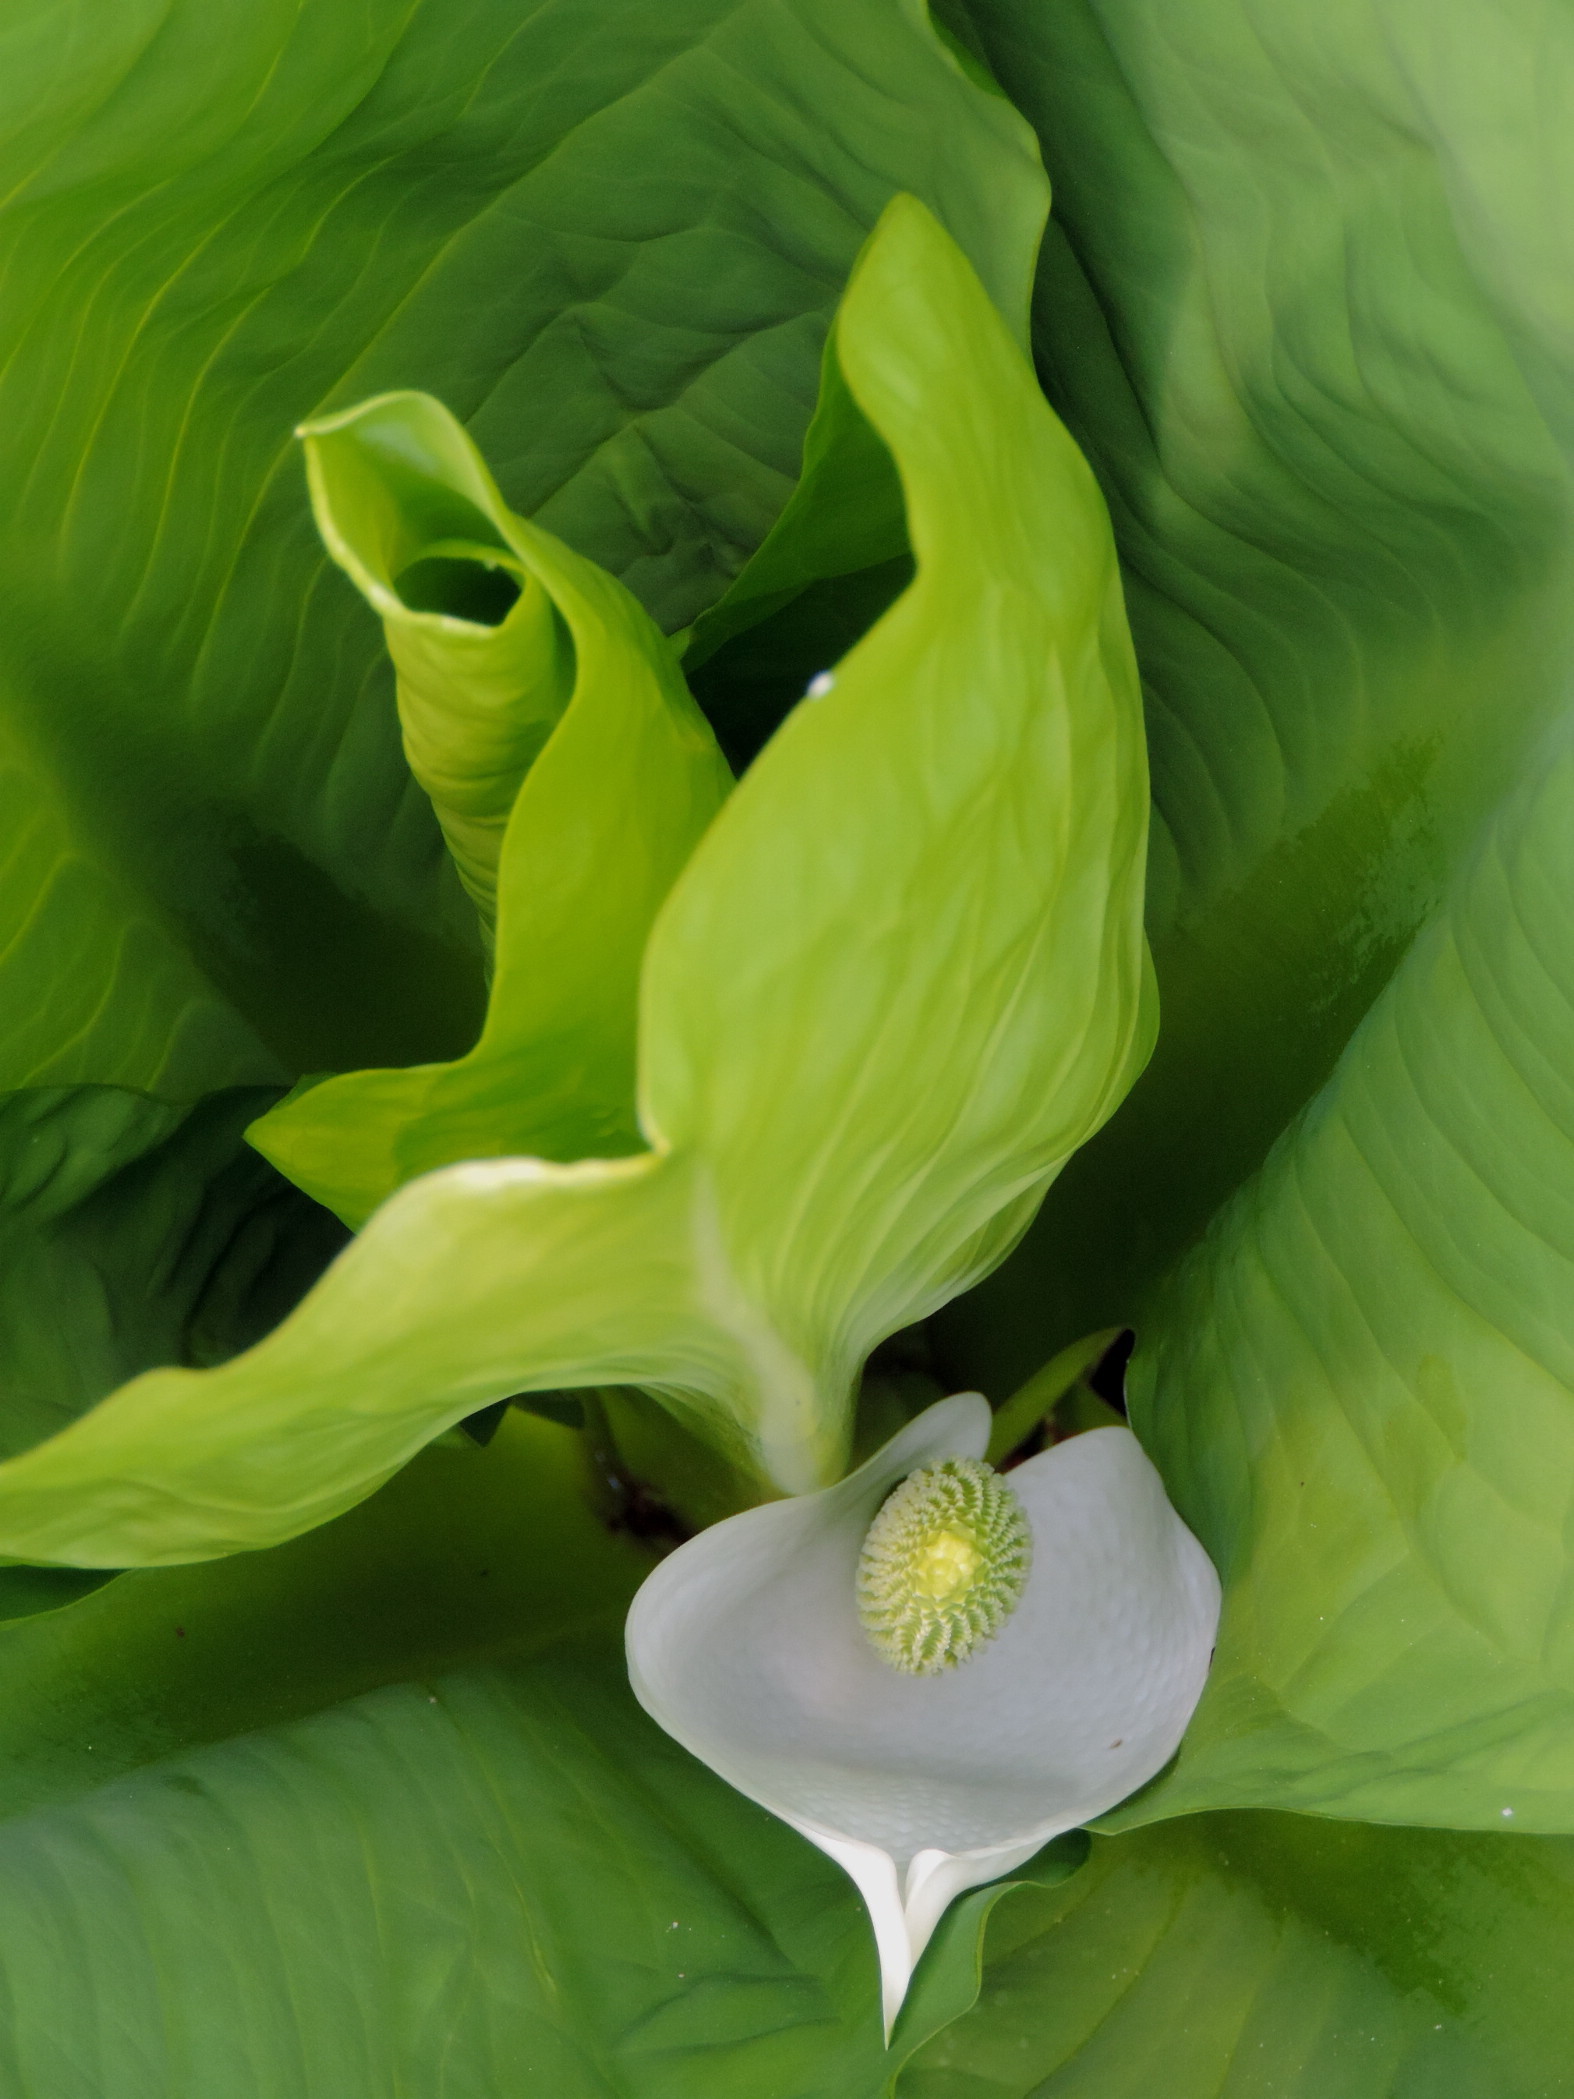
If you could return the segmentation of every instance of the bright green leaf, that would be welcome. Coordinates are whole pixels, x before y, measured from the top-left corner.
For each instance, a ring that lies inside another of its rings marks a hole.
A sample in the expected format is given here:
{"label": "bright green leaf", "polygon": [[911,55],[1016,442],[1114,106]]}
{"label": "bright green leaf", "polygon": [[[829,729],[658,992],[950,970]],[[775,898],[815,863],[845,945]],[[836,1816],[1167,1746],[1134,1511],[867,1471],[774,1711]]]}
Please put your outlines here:
{"label": "bright green leaf", "polygon": [[[730,786],[730,775],[658,629],[616,581],[504,507],[472,443],[441,405],[421,395],[388,395],[307,430],[316,511],[330,547],[380,612],[400,675],[400,702],[412,766],[431,793],[468,886],[489,920],[495,898],[499,929],[492,997],[479,1043],[458,1063],[349,1074],[312,1087],[253,1127],[252,1142],[300,1185],[356,1226],[404,1180],[455,1160],[519,1153],[561,1160],[625,1154],[643,1148],[634,1113],[636,1013],[641,960],[654,913]],[[415,574],[428,597],[484,589],[490,576],[514,577],[515,599],[499,626],[407,608],[393,584]]]}
{"label": "bright green leaf", "polygon": [[685,1181],[648,1155],[576,1168],[525,1160],[474,1163],[426,1176],[386,1203],[291,1317],[248,1353],[214,1371],[154,1370],[124,1386],[80,1421],[0,1469],[6,1501],[5,1549],[16,1559],[108,1566],[164,1565],[271,1544],[330,1519],[380,1484],[440,1430],[514,1390],[580,1384],[592,1350],[601,1382],[665,1381],[686,1388],[700,1372],[720,1391],[740,1375],[736,1357],[693,1302],[686,1244]]}
{"label": "bright green leaf", "polygon": [[890,209],[851,284],[833,338],[845,382],[902,473],[917,581],[779,732],[713,827],[658,922],[647,963],[641,1084],[644,1123],[679,1155],[696,1152],[713,1178],[716,1231],[742,1304],[770,1309],[771,1337],[834,1393],[878,1338],[930,1310],[999,1260],[1063,1161],[1118,1102],[1152,1042],[1140,928],[1144,760],[1117,583],[1095,488],[961,257],[915,204]]}
{"label": "bright green leaf", "polygon": [[849,1443],[853,1381],[868,1350],[999,1260],[1068,1155],[1113,1108],[1149,1049],[1153,1020],[1140,918],[1147,796],[1136,687],[1107,527],[1095,486],[966,260],[920,204],[898,200],[855,271],[836,328],[846,384],[901,470],[918,570],[914,585],[773,741],[712,824],[657,920],[646,959],[640,1022],[640,1118],[653,1153],[574,1166],[521,1158],[453,1167],[413,1182],[385,1205],[293,1318],[247,1356],[210,1375],[154,1372],[0,1475],[0,1546],[18,1558],[120,1564],[182,1560],[286,1538],[357,1500],[446,1425],[511,1392],[624,1382],[653,1388],[744,1467],[789,1491],[839,1474]]}

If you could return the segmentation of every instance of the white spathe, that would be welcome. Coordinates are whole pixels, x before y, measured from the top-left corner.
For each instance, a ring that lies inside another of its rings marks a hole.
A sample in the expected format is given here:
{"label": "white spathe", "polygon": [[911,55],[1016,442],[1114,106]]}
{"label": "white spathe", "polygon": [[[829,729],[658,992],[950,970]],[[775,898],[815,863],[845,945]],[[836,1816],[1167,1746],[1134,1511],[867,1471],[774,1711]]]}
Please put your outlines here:
{"label": "white spathe", "polygon": [[921,1951],[952,1898],[1023,1863],[1052,1838],[1108,1809],[1157,1772],[1177,1747],[1205,1682],[1221,1604],[1218,1579],[1209,1558],[1169,1504],[1158,1474],[1129,1429],[1109,1427],[1069,1438],[1009,1473],[1033,1531],[1032,1571],[1020,1603],[997,1636],[959,1666],[931,1678],[902,1674],[876,1654],[859,1619],[855,1575],[867,1527],[891,1488],[917,1467],[947,1456],[983,1456],[992,1416],[982,1396],[963,1393],[929,1407],[852,1476],[831,1487],[746,1511],[698,1535],[660,1564],[642,1585],[627,1619],[627,1657],[635,1696],[666,1731],[734,1786],[789,1823],[844,1867],[867,1901],[879,1950],[887,2037]]}

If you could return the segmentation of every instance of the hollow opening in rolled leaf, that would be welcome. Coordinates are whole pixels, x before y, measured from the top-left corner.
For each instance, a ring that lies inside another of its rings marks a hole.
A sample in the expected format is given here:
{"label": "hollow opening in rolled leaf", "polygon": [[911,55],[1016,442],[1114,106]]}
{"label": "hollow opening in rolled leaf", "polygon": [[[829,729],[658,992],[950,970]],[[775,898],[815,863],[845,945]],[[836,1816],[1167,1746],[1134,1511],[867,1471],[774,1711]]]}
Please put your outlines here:
{"label": "hollow opening in rolled leaf", "polygon": [[458,542],[441,542],[425,549],[395,577],[393,585],[403,603],[413,612],[437,613],[487,627],[501,626],[521,594],[521,580],[487,548]]}

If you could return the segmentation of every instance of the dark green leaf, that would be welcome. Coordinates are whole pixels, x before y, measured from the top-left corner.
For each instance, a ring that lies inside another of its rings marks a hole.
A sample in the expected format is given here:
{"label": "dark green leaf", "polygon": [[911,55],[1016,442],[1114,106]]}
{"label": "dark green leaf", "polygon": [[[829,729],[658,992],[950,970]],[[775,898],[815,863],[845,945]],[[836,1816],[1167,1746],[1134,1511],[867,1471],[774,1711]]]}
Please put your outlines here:
{"label": "dark green leaf", "polygon": [[79,1601],[115,1577],[111,1572],[50,1567],[0,1566],[0,1623],[58,1610]]}
{"label": "dark green leaf", "polygon": [[282,1318],[345,1240],[344,1229],[261,1160],[243,1141],[242,1130],[276,1096],[270,1091],[240,1088],[182,1107],[114,1087],[38,1089],[0,1097],[0,1452],[11,1456],[66,1425],[126,1378],[159,1364],[214,1365],[250,1346]]}

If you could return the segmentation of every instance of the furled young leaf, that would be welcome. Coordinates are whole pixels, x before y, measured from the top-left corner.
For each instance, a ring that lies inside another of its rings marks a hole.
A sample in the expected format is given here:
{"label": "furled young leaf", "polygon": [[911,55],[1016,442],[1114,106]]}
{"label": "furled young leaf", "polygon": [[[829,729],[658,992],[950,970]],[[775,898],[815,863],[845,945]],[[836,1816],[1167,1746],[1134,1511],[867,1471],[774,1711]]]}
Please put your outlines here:
{"label": "furled young leaf", "polygon": [[1136,688],[1105,516],[1090,477],[965,258],[918,202],[892,204],[851,279],[836,330],[846,384],[901,470],[918,573],[909,591],[782,730],[721,810],[660,913],[646,958],[640,1026],[640,1118],[652,1152],[573,1166],[520,1158],[455,1166],[416,1180],[383,1206],[294,1317],[245,1357],[211,1374],[154,1372],[0,1475],[0,1550],[31,1559],[118,1564],[185,1560],[289,1537],[360,1498],[444,1425],[510,1392],[618,1382],[651,1386],[763,1481],[791,1491],[839,1474],[849,1442],[851,1385],[867,1350],[987,1269],[1009,1246],[1063,1160],[1114,1107],[1148,1050],[1153,1022],[1140,920],[1147,796]]}
{"label": "furled young leaf", "polygon": [[[565,1160],[641,1150],[634,1110],[636,1011],[641,960],[653,916],[732,781],[663,636],[624,588],[548,534],[507,512],[464,429],[429,396],[391,394],[307,429],[314,502],[327,543],[382,615],[400,677],[400,702],[412,765],[431,793],[464,876],[486,919],[501,916],[495,973],[485,1026],[474,1049],[454,1064],[348,1074],[313,1087],[254,1126],[252,1141],[296,1182],[357,1227],[404,1180],[455,1160],[513,1153]],[[475,595],[512,576],[514,601],[496,627],[455,612],[411,611],[394,587],[476,610]]]}
{"label": "furled young leaf", "polygon": [[1059,1890],[1016,1898],[991,1930],[980,2006],[937,2038],[902,2077],[901,2099],[1331,2099],[1562,2099],[1574,2087],[1574,2014],[1562,1979],[1574,1947],[1574,1850],[1567,1841],[1372,1829],[1272,1813],[1200,1816],[1116,1839],[1096,1840],[1091,1864]]}
{"label": "furled young leaf", "polygon": [[1472,0],[1277,0],[1270,8],[1232,0],[946,0],[1038,129],[1057,197],[1040,278],[1034,338],[1048,391],[1093,462],[1111,504],[1147,695],[1156,813],[1150,924],[1166,1019],[1158,1056],[1121,1119],[1062,1179],[1016,1268],[969,1305],[950,1342],[959,1373],[1006,1389],[1077,1332],[1140,1316],[1142,1298],[1320,1084],[1564,694],[1574,632],[1574,544],[1568,450],[1574,415],[1565,216],[1574,26],[1564,11]]}
{"label": "furled young leaf", "polygon": [[215,1087],[459,1054],[474,1038],[483,998],[474,920],[403,759],[374,625],[326,567],[301,501],[291,429],[307,415],[393,387],[430,387],[475,426],[512,504],[622,576],[668,627],[690,621],[753,550],[791,489],[826,321],[859,243],[895,189],[920,192],[959,238],[1002,307],[1023,327],[1045,183],[1023,120],[958,70],[915,0],[575,0],[82,0],[17,0],[0,25],[0,466],[5,617],[0,635],[0,1085],[114,1082],[185,1099]]}
{"label": "furled young leaf", "polygon": [[[393,394],[302,427],[314,515],[328,550],[379,615],[396,676],[396,694],[406,759],[434,808],[460,875],[490,935],[495,924],[498,864],[507,822],[525,776],[560,718],[574,686],[577,644],[546,581],[521,550],[522,535],[463,427],[438,403],[420,394]],[[574,558],[538,533],[562,567]],[[579,561],[579,574],[599,579],[601,572]]]}
{"label": "furled young leaf", "polygon": [[1226,1577],[1226,1609],[1213,1676],[1175,1769],[1127,1812],[1138,1819],[1213,1804],[1286,1805],[1386,1821],[1574,1831],[1574,1604],[1568,1514],[1574,1495],[1574,1076],[1569,1057],[1574,990],[1574,740],[1566,727],[1539,753],[1535,781],[1500,810],[1454,890],[1363,1024],[1330,1082],[1156,1305],[1133,1371],[1133,1409],[1182,1508]]}

